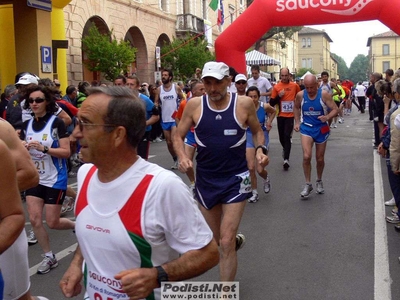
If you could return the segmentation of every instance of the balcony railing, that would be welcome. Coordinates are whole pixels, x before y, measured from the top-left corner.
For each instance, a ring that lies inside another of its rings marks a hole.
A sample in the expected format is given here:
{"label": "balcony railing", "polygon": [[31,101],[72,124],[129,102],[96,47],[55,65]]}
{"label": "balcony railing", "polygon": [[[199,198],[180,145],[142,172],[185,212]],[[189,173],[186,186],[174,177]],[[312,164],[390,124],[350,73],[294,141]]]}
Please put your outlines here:
{"label": "balcony railing", "polygon": [[184,35],[185,33],[196,34],[202,33],[204,30],[204,21],[203,19],[193,15],[189,14],[183,14],[181,15],[177,15],[176,31],[178,35]]}

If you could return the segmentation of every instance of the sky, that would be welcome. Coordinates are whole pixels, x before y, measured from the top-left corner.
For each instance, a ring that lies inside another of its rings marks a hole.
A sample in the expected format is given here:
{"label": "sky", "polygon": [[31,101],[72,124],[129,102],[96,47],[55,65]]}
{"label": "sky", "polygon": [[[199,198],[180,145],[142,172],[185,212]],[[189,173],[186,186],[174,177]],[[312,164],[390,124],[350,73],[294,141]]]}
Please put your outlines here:
{"label": "sky", "polygon": [[374,20],[376,21],[369,21],[349,23],[345,23],[322,25],[306,25],[304,26],[326,31],[333,42],[329,44],[331,52],[334,53],[343,58],[349,68],[351,63],[358,54],[368,55],[369,46],[367,47],[368,38],[375,35],[383,33],[391,29],[384,25],[380,21]]}

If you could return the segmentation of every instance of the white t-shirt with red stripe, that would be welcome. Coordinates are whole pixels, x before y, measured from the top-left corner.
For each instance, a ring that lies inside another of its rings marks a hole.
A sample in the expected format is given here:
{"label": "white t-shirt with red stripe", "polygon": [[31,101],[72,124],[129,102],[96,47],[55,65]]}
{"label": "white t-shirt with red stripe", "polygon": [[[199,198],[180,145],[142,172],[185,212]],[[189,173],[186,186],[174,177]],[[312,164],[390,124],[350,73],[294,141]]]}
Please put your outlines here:
{"label": "white t-shirt with red stripe", "polygon": [[[85,259],[84,272],[87,296],[91,299],[128,299],[127,295],[123,293],[120,281],[114,279],[115,275],[124,270],[135,268],[157,266],[178,258],[180,253],[184,253],[190,250],[200,249],[209,244],[213,236],[188,188],[178,176],[156,165],[139,158],[130,168],[114,181],[106,183],[100,182],[97,175],[97,169],[91,164],[82,165],[78,174],[78,186],[79,192],[75,208],[76,220],[76,233],[80,248]],[[160,292],[158,288],[154,292],[151,299],[160,299]]]}

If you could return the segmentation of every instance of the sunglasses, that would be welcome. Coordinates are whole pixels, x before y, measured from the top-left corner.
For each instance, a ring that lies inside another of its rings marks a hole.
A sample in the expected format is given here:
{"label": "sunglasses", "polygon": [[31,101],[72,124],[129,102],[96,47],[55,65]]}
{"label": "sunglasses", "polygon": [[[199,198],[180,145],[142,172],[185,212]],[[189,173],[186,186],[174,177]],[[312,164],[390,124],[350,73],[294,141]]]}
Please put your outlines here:
{"label": "sunglasses", "polygon": [[38,98],[32,99],[34,98],[29,98],[28,101],[30,104],[34,103],[34,102],[38,104],[41,103],[42,103],[46,100],[43,98]]}
{"label": "sunglasses", "polygon": [[235,83],[240,84],[247,84],[247,82],[245,81],[238,81]]}
{"label": "sunglasses", "polygon": [[80,131],[83,132],[84,127],[89,126],[95,126],[112,127],[116,127],[119,125],[111,124],[97,124],[89,123],[80,119],[76,117],[75,118],[75,125],[78,126]]}

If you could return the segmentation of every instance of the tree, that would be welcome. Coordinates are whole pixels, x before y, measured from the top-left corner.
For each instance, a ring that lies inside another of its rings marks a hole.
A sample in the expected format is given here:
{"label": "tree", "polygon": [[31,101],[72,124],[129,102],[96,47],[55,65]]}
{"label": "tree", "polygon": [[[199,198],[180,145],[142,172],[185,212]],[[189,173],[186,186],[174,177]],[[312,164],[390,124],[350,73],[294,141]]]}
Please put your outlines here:
{"label": "tree", "polygon": [[360,54],[354,58],[354,59],[350,66],[349,73],[349,79],[353,81],[354,83],[358,82],[362,82],[368,80],[368,72],[369,60],[367,56]]}
{"label": "tree", "polygon": [[337,61],[338,65],[338,72],[340,79],[348,79],[349,75],[348,77],[349,70],[346,63],[343,58],[333,53],[332,54],[333,58]]}
{"label": "tree", "polygon": [[82,46],[87,58],[84,63],[89,70],[93,72],[102,72],[106,80],[113,81],[119,75],[127,72],[130,65],[134,62],[137,49],[132,47],[129,42],[121,40],[118,42],[112,32],[105,34],[100,33],[94,24],[89,30],[88,34],[82,40]]}
{"label": "tree", "polygon": [[302,77],[306,72],[307,74],[307,71],[315,75],[318,73],[314,70],[310,68],[301,68],[297,71],[296,76],[297,77]]}
{"label": "tree", "polygon": [[255,44],[255,49],[257,50],[264,46],[266,41],[269,39],[273,38],[279,41],[281,48],[285,48],[286,46],[286,40],[292,38],[293,34],[296,32],[300,31],[303,27],[304,26],[300,26],[296,27],[274,27],[272,28],[263,35]]}
{"label": "tree", "polygon": [[215,60],[215,56],[207,49],[207,40],[203,37],[194,38],[188,36],[183,39],[174,39],[171,44],[165,45],[161,48],[161,62],[163,68],[172,69],[176,78],[185,81],[188,79],[192,78],[196,68],[202,68],[205,63],[209,61]]}

